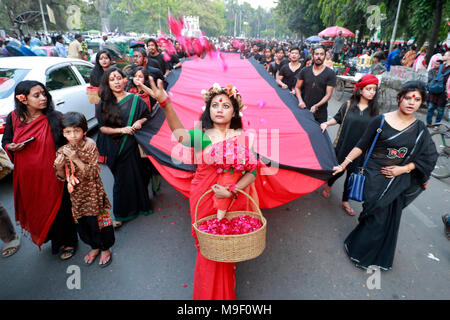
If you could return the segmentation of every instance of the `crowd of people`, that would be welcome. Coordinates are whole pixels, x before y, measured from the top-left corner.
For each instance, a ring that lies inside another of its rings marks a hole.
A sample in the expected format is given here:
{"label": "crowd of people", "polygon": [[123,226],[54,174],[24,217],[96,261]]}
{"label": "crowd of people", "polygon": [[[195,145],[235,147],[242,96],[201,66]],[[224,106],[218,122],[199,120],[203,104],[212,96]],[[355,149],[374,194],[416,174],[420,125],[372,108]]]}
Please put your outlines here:
{"label": "crowd of people", "polygon": [[[92,248],[83,259],[89,265],[100,255],[100,267],[108,266],[112,262],[111,248],[115,243],[114,229],[139,216],[153,213],[152,201],[147,188],[151,181],[154,195],[159,191],[161,175],[140,147],[135,135],[150,122],[156,109],[161,108],[178,142],[194,149],[201,156],[211,151],[209,146],[236,140],[245,135],[240,114],[244,102],[238,92],[225,87],[213,87],[202,95],[206,104],[201,118],[203,130],[184,128],[167,92],[166,78],[171,71],[182,67],[182,61],[192,55],[175,42],[176,53],[168,54],[165,42],[152,39],[132,43],[132,64],[121,69],[115,66],[111,54],[103,48],[95,55],[95,66],[90,79],[91,85],[99,87],[100,102],[96,106],[99,133],[96,142],[86,136],[87,128],[86,119],[77,112],[62,114],[54,109],[51,96],[44,84],[34,81],[22,81],[15,89],[15,110],[8,115],[2,145],[15,165],[13,175],[15,218],[38,246],[50,240],[52,244],[52,252],[65,261],[76,253],[78,237]],[[427,101],[438,110],[442,105],[440,98],[446,93],[427,94],[427,85],[417,81],[406,81],[397,96],[398,109],[381,116],[377,97],[381,61],[386,60],[386,69],[400,61],[421,66],[424,62],[409,51],[401,57],[397,48],[385,58],[384,47],[348,45],[338,38],[333,47],[284,42],[244,41],[236,45],[229,41],[217,41],[217,48],[241,53],[241,57],[258,61],[275,80],[281,90],[289,90],[297,99],[299,108],[309,110],[324,133],[329,126],[340,124],[340,129],[334,145],[338,162],[320,194],[329,199],[332,185],[347,170],[346,182],[363,162],[367,150],[374,149],[364,170],[367,178],[363,206],[358,225],[345,240],[345,248],[349,258],[362,268],[377,266],[385,270],[392,268],[402,210],[424,190],[437,158],[437,152],[426,125],[414,116],[420,106]],[[210,261],[198,251],[194,283],[193,299],[235,299],[235,264]],[[236,189],[254,192],[253,183],[257,177],[256,170],[241,175],[231,184],[219,183],[217,169],[204,162],[197,170],[191,185],[191,209],[206,190],[211,189],[215,195],[207,199],[204,206],[218,206],[218,216],[227,216],[225,207],[221,207],[219,199],[237,198]],[[351,97],[332,118],[328,117],[327,106],[336,85],[336,75],[332,62],[369,51],[375,62],[372,72],[359,79]],[[17,251],[20,241],[8,218],[6,211],[0,206],[0,236],[6,244],[2,256],[10,256]],[[103,188],[98,162],[105,163],[114,176],[112,207]],[[450,55],[448,50],[432,66],[433,75],[444,75],[441,83],[447,83]],[[349,203],[348,190],[344,188],[341,205],[346,214],[356,215]],[[75,41],[69,45],[69,55],[82,52]],[[207,214],[207,209],[199,212],[199,219]],[[381,132],[380,139],[373,141],[377,131]],[[437,122],[442,119],[442,114],[438,112]],[[47,187],[41,188],[43,180]]]}

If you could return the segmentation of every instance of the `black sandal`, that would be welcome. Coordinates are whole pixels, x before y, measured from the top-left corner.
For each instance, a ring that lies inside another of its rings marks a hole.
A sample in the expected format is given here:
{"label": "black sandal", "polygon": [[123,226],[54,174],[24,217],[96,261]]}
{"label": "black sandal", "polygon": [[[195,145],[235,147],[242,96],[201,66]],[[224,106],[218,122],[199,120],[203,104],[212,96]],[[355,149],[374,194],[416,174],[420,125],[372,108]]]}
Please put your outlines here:
{"label": "black sandal", "polygon": [[[73,257],[74,256],[76,251],[75,248],[72,248],[68,249],[63,249],[60,254],[60,259],[63,260],[67,260]],[[69,256],[65,257],[62,256],[66,254],[70,254]]]}

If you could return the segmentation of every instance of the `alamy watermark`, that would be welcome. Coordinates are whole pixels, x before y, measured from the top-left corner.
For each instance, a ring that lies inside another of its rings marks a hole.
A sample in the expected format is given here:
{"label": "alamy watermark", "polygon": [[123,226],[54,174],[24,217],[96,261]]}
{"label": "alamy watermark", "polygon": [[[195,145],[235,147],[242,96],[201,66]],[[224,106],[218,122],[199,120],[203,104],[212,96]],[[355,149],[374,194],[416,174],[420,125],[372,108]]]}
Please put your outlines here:
{"label": "alamy watermark", "polygon": [[[259,161],[266,165],[260,168],[259,174],[264,175],[273,175],[277,174],[279,168],[280,156],[279,144],[280,140],[279,133],[279,129],[249,129],[245,131],[245,136],[249,138],[245,140],[245,147],[261,156],[261,159],[250,159],[256,163],[248,162],[251,164],[257,164]],[[171,159],[174,164],[191,163],[193,159],[194,164],[218,164],[233,165],[235,160],[233,156],[235,152],[233,144],[228,144],[224,143],[224,148],[216,148],[217,153],[220,153],[220,156],[213,159],[202,154],[196,154],[192,160],[192,149],[179,143],[176,143],[171,150]],[[196,130],[193,135],[194,145],[194,150],[202,150],[202,146],[201,127],[200,130]],[[185,129],[176,129],[171,136],[172,142],[179,142],[176,137],[181,136],[186,132]],[[194,122],[194,128],[201,126],[201,122]],[[223,162],[215,162],[218,159]]]}
{"label": "alamy watermark", "polygon": [[73,289],[80,290],[81,288],[81,270],[79,266],[75,265],[71,265],[67,268],[66,273],[71,275],[66,279],[66,285],[69,290],[75,290]]}
{"label": "alamy watermark", "polygon": [[371,276],[369,276],[366,282],[366,285],[369,290],[380,289],[381,289],[381,271],[379,267],[369,266],[370,267],[366,269],[367,274],[371,274]]}

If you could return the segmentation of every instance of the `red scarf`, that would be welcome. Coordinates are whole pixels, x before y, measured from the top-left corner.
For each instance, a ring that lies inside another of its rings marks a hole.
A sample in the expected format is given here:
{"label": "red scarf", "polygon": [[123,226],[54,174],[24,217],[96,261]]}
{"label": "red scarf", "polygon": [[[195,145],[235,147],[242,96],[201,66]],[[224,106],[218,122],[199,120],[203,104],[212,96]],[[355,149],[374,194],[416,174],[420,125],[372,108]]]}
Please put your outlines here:
{"label": "red scarf", "polygon": [[53,165],[56,155],[54,141],[49,123],[46,116],[42,115],[30,123],[26,124],[20,122],[16,113],[12,112],[12,119],[14,131],[13,143],[19,143],[33,137],[36,139],[28,144],[22,151],[14,153],[14,162],[13,179],[14,193],[15,215],[16,220],[20,223],[21,227],[29,233],[33,242],[40,247],[45,241],[49,230],[61,205],[64,183],[57,180]]}
{"label": "red scarf", "polygon": [[146,103],[149,109],[150,113],[152,112],[150,100],[150,96],[146,93],[140,93],[136,87],[133,87],[129,89],[128,92],[131,93],[139,95]]}

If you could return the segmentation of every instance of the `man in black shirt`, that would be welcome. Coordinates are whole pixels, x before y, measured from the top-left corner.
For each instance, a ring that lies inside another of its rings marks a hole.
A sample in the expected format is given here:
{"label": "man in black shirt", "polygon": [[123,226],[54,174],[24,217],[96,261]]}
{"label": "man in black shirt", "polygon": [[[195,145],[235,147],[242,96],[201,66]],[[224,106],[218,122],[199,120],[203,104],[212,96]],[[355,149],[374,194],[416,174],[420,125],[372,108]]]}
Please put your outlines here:
{"label": "man in black shirt", "polygon": [[284,64],[286,65],[281,66],[277,79],[277,84],[284,89],[289,89],[293,94],[295,93],[294,89],[297,81],[297,76],[301,70],[301,66],[299,62],[300,53],[298,47],[293,47],[295,48],[291,48],[290,53],[289,60],[290,58],[290,63]]}
{"label": "man in black shirt", "polygon": [[274,60],[272,56],[272,52],[270,47],[266,47],[264,53],[264,57],[260,59],[260,63],[266,68],[266,71],[269,67],[270,63],[272,63]]}
{"label": "man in black shirt", "polygon": [[177,52],[177,55],[178,59],[183,59],[188,57],[186,52],[182,49],[181,44],[177,41],[175,41],[175,48]]}
{"label": "man in black shirt", "polygon": [[170,58],[170,60],[165,59],[165,61],[169,69],[169,72],[173,69],[181,68],[181,64],[182,65],[176,53],[172,54],[169,54],[167,51],[166,44],[163,42],[162,41],[160,46],[161,50],[161,54],[164,56],[166,53]]}
{"label": "man in black shirt", "polygon": [[[164,84],[164,88],[167,88],[168,84],[159,68],[152,65],[148,59],[145,49],[141,48],[135,48],[133,54],[133,67],[137,66],[141,66],[147,69],[152,77],[156,82],[158,78],[159,79],[163,80]],[[132,74],[131,70],[128,74]]]}
{"label": "man in black shirt", "polygon": [[323,46],[317,46],[312,50],[313,58],[313,65],[303,68],[299,74],[297,83],[295,87],[295,93],[299,102],[299,107],[303,109],[306,108],[310,110],[314,115],[315,120],[321,123],[328,120],[327,107],[327,101],[332,97],[333,90],[336,85],[336,76],[334,71],[326,67],[323,63],[325,59],[325,50]]}
{"label": "man in black shirt", "polygon": [[285,57],[284,50],[281,48],[277,48],[276,51],[275,55],[274,60],[270,65],[268,70],[271,75],[275,78],[276,78],[277,74],[282,66],[287,63],[289,63],[289,61],[284,59]]}
{"label": "man in black shirt", "polygon": [[167,75],[170,71],[166,62],[163,57],[163,56],[159,51],[158,45],[156,41],[157,40],[151,38],[151,39],[147,40],[147,53],[149,61],[152,59],[156,60],[159,64],[160,65],[160,69],[164,76],[168,76]]}

